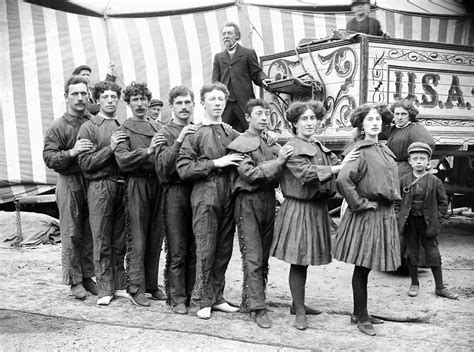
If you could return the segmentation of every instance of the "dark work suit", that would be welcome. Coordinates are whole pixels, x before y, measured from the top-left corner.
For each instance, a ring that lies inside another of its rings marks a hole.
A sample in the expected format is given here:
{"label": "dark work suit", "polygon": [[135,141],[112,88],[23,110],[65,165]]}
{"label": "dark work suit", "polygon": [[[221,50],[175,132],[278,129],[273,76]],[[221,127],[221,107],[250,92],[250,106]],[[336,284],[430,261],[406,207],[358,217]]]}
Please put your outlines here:
{"label": "dark work suit", "polygon": [[259,86],[262,86],[262,81],[268,77],[262,70],[259,65],[255,51],[237,44],[235,52],[231,60],[227,49],[215,55],[213,66],[212,81],[218,81],[226,85],[230,93],[229,98],[222,117],[223,121],[230,124],[238,131],[243,132],[248,128],[248,124],[245,119],[244,112],[245,105],[250,99],[255,98],[253,90],[252,82]]}

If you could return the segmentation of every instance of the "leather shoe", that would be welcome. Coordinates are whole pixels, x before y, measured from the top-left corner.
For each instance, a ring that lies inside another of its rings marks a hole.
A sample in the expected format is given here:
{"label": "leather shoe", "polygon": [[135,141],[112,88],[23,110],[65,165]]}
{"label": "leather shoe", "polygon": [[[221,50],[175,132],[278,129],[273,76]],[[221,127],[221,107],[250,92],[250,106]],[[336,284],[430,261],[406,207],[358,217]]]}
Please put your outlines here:
{"label": "leather shoe", "polygon": [[305,314],[303,315],[296,315],[295,321],[294,323],[294,327],[299,330],[306,330],[307,326],[307,318]]}
{"label": "leather shoe", "polygon": [[71,297],[72,295],[75,299],[84,300],[86,299],[86,291],[81,283],[76,285],[71,285],[70,287]]}
{"label": "leather shoe", "polygon": [[94,295],[98,295],[98,290],[96,282],[90,278],[84,278],[82,283],[85,290],[90,292],[90,293]]}
{"label": "leather shoe", "polygon": [[[369,316],[369,320],[371,324],[384,324],[384,321],[380,319],[376,318],[372,316]],[[351,320],[350,318],[351,323],[355,323],[354,324],[358,323],[358,316],[354,314],[351,314]]]}
{"label": "leather shoe", "polygon": [[412,284],[409,289],[407,293],[408,295],[408,296],[412,297],[416,297],[418,294],[419,287],[418,285],[414,285]]}
{"label": "leather shoe", "polygon": [[179,314],[187,314],[188,312],[186,305],[184,303],[180,303],[176,305],[175,305],[172,309],[174,313]]}
{"label": "leather shoe", "polygon": [[139,292],[135,293],[131,293],[132,302],[136,305],[139,306],[148,307],[150,306],[150,302],[149,301],[143,292]]}
{"label": "leather shoe", "polygon": [[449,291],[447,288],[442,288],[444,289],[435,289],[435,293],[437,296],[444,297],[449,299],[458,300],[458,295],[454,293]]}
{"label": "leather shoe", "polygon": [[239,308],[237,307],[232,306],[228,303],[226,302],[222,302],[224,303],[212,305],[212,308],[213,310],[220,311],[228,313],[234,313],[239,311]]}
{"label": "leather shoe", "polygon": [[[311,308],[307,306],[305,306],[305,309],[306,315],[318,315],[322,313],[322,311],[318,309]],[[296,309],[294,305],[292,305],[290,309],[290,314],[292,315],[296,315]]]}
{"label": "leather shoe", "polygon": [[209,319],[211,316],[211,307],[205,307],[201,309],[196,313],[196,314],[198,318],[203,319]]}
{"label": "leather shoe", "polygon": [[375,336],[376,334],[375,329],[374,331],[373,325],[369,322],[371,321],[364,322],[358,321],[357,326],[360,331],[370,336]]}
{"label": "leather shoe", "polygon": [[156,289],[158,290],[146,290],[148,291],[146,292],[151,294],[151,297],[149,297],[153,300],[158,300],[165,301],[167,298],[166,294],[160,289]]}
{"label": "leather shoe", "polygon": [[195,305],[196,304],[190,304],[188,308],[188,313],[191,314],[196,314],[200,309],[200,307]]}
{"label": "leather shoe", "polygon": [[271,320],[270,320],[266,311],[266,309],[259,309],[261,310],[252,311],[251,314],[257,325],[262,328],[271,328],[272,324]]}

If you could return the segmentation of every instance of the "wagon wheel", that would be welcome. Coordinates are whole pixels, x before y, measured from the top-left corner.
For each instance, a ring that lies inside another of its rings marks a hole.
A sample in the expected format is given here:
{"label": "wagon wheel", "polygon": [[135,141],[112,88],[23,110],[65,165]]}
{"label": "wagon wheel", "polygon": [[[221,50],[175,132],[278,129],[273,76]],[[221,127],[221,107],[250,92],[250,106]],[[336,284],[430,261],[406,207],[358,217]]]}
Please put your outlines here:
{"label": "wagon wheel", "polygon": [[452,174],[453,169],[449,161],[446,156],[443,155],[439,157],[437,165],[434,165],[434,169],[436,170],[435,174],[441,181],[445,182],[447,177],[448,179]]}

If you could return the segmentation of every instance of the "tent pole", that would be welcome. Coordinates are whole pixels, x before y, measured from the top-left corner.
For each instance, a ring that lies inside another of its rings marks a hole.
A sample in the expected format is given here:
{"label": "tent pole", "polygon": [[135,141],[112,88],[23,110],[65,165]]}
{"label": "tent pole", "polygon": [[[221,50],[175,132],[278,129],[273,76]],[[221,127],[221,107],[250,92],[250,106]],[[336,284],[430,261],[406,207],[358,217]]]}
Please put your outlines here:
{"label": "tent pole", "polygon": [[[110,7],[111,0],[108,0],[107,4],[103,11],[103,20],[105,24],[106,44],[107,48],[107,52],[109,60],[109,66],[114,63],[112,59],[111,58],[111,52],[112,54],[111,47],[109,31],[109,25],[110,18],[108,15],[108,11]],[[117,72],[114,72],[115,77],[120,81],[123,86],[125,86],[123,79],[119,76]]]}
{"label": "tent pole", "polygon": [[109,64],[111,60],[110,55],[111,52],[109,36],[109,25],[108,20],[109,22],[109,17],[107,13],[110,5],[111,0],[109,0],[107,3],[107,4],[103,11],[103,19],[105,24],[106,36],[107,54],[108,52]]}

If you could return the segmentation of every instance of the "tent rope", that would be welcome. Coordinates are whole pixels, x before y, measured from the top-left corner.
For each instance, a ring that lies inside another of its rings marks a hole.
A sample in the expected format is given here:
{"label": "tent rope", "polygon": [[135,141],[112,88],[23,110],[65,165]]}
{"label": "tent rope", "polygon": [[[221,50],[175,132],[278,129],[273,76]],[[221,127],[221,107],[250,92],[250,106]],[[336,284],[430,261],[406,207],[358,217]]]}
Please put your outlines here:
{"label": "tent rope", "polygon": [[251,42],[252,33],[255,32],[260,38],[267,51],[270,52],[271,48],[270,47],[265,41],[263,37],[259,31],[256,28],[250,19],[245,12],[246,11],[242,11],[241,6],[242,8],[242,1],[240,0],[236,0],[236,5],[238,9],[242,14],[248,22],[251,28],[250,27],[250,32],[248,37]]}

